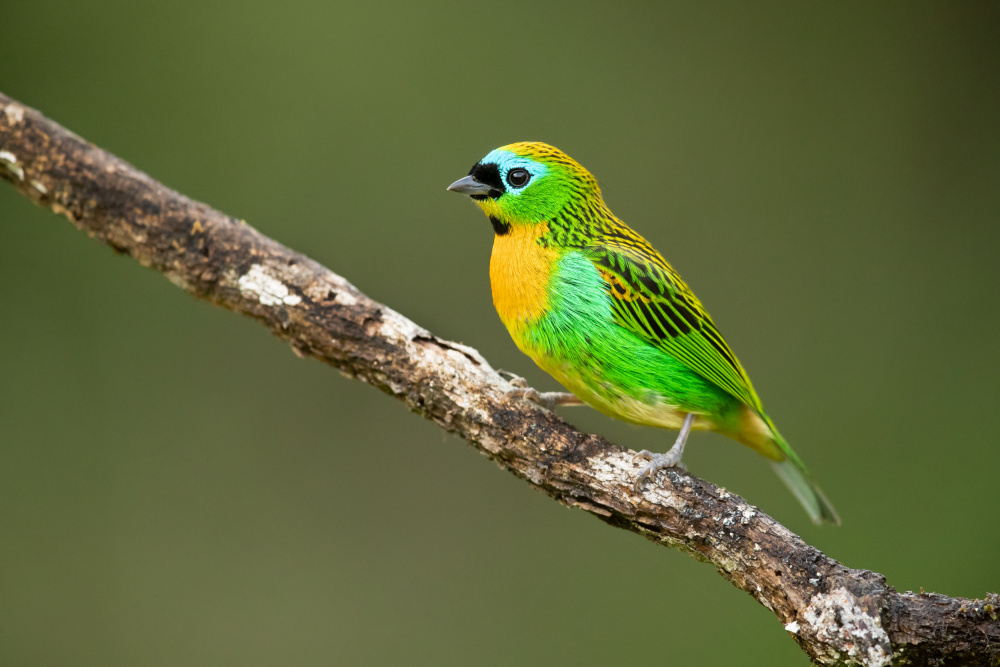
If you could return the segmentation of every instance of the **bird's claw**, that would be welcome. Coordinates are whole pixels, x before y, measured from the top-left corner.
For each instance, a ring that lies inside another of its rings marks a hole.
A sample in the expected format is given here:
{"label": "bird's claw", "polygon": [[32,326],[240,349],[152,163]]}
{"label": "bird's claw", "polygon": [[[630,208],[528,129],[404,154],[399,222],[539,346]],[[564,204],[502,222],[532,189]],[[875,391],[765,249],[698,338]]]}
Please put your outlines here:
{"label": "bird's claw", "polygon": [[552,409],[553,406],[547,405],[541,393],[530,387],[526,379],[509,371],[498,369],[498,374],[506,377],[508,384],[513,388],[505,391],[505,398],[509,401],[518,398],[524,398],[543,406]]}
{"label": "bird's claw", "polygon": [[644,449],[638,452],[633,456],[632,461],[633,464],[643,460],[651,460],[657,455],[649,450]]}
{"label": "bird's claw", "polygon": [[506,392],[506,398],[509,400],[516,398],[523,398],[531,401],[549,410],[553,410],[557,401],[554,396],[542,393],[530,387],[524,387],[516,386]]}
{"label": "bird's claw", "polygon": [[688,470],[681,460],[680,452],[676,452],[673,449],[664,454],[657,454],[644,449],[633,456],[633,464],[642,461],[651,461],[638,474],[632,488],[636,493],[640,493],[642,483],[647,479],[651,479],[658,471],[668,468],[675,468],[685,472]]}
{"label": "bird's claw", "polygon": [[562,392],[540,392],[530,387],[525,379],[508,371],[498,370],[497,372],[503,376],[509,376],[508,383],[512,388],[505,392],[506,399],[523,398],[531,401],[549,410],[553,410],[557,406],[564,406],[583,405],[582,401],[572,393]]}
{"label": "bird's claw", "polygon": [[497,373],[506,379],[511,386],[519,388],[528,388],[529,386],[526,379],[512,372],[501,369],[497,369]]}

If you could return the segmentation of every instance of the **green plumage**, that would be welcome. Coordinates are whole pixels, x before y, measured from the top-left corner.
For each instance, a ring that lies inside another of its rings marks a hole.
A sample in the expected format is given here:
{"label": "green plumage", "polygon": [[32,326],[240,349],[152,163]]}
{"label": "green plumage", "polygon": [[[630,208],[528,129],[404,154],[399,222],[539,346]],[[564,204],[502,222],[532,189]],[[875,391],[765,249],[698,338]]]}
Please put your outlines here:
{"label": "green plumage", "polygon": [[573,392],[602,411],[616,417],[642,424],[648,421],[640,415],[633,415],[621,405],[626,396],[644,404],[670,403],[686,411],[694,411],[722,416],[735,414],[740,402],[712,382],[693,372],[685,364],[653,344],[645,332],[625,324],[618,314],[621,303],[615,299],[598,270],[591,253],[586,250],[565,251],[557,262],[549,284],[549,309],[520,334],[529,349],[541,351],[547,371],[558,366],[557,373]]}
{"label": "green plumage", "polygon": [[748,445],[772,460],[779,474],[815,521],[840,522],[832,507],[809,477],[805,467],[768,418],[747,374],[692,291],[666,261],[640,236],[610,212],[592,175],[559,150],[541,143],[520,143],[495,150],[474,166],[469,176],[453,184],[452,189],[470,194],[490,217],[497,232],[490,269],[495,306],[519,348],[580,399],[604,413],[633,423],[678,429],[686,422],[695,429],[713,429]]}

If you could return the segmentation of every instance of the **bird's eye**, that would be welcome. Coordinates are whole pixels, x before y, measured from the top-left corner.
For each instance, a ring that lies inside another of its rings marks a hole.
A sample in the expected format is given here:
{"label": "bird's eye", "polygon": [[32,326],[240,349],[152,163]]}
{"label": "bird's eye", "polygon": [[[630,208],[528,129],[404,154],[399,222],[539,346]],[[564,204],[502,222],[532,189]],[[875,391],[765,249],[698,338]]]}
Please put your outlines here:
{"label": "bird's eye", "polygon": [[526,185],[530,179],[531,175],[526,169],[521,168],[517,168],[510,171],[507,176],[507,182],[513,187],[520,188]]}

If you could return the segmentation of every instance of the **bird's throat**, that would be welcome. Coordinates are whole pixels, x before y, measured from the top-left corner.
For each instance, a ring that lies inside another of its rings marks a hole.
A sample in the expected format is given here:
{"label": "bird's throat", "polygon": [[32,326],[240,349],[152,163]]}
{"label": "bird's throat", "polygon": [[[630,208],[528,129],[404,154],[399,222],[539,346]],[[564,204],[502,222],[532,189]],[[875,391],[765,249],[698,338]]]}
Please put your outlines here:
{"label": "bird's throat", "polygon": [[554,249],[543,247],[537,240],[548,231],[548,224],[542,223],[533,225],[506,225],[504,233],[496,232],[490,263],[490,276],[494,304],[501,319],[511,332],[543,315],[548,308],[548,291],[550,275],[557,253]]}

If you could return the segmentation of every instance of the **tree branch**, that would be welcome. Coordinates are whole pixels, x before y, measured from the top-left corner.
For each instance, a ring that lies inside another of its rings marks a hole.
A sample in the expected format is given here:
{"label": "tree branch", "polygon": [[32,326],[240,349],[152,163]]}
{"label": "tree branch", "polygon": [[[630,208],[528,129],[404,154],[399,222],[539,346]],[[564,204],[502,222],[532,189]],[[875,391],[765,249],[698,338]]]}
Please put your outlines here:
{"label": "tree branch", "polygon": [[553,413],[523,401],[504,398],[509,386],[476,350],[440,338],[358,291],[347,280],[235,219],[174,192],[118,158],[90,144],[46,118],[0,93],[0,176],[34,202],[64,216],[89,235],[161,273],[193,295],[258,320],[302,356],[314,357],[403,401],[413,411],[460,436],[520,478],[564,504],[580,507],[614,526],[630,530],[714,565],[721,575],[772,611],[816,664],[911,665],[933,664],[1000,665],[1000,597],[992,593],[981,601],[930,594],[898,593],[877,573],[851,569],[824,555],[743,499],[694,476],[670,469],[639,495],[630,486],[638,469],[631,451],[593,435],[581,433]]}

